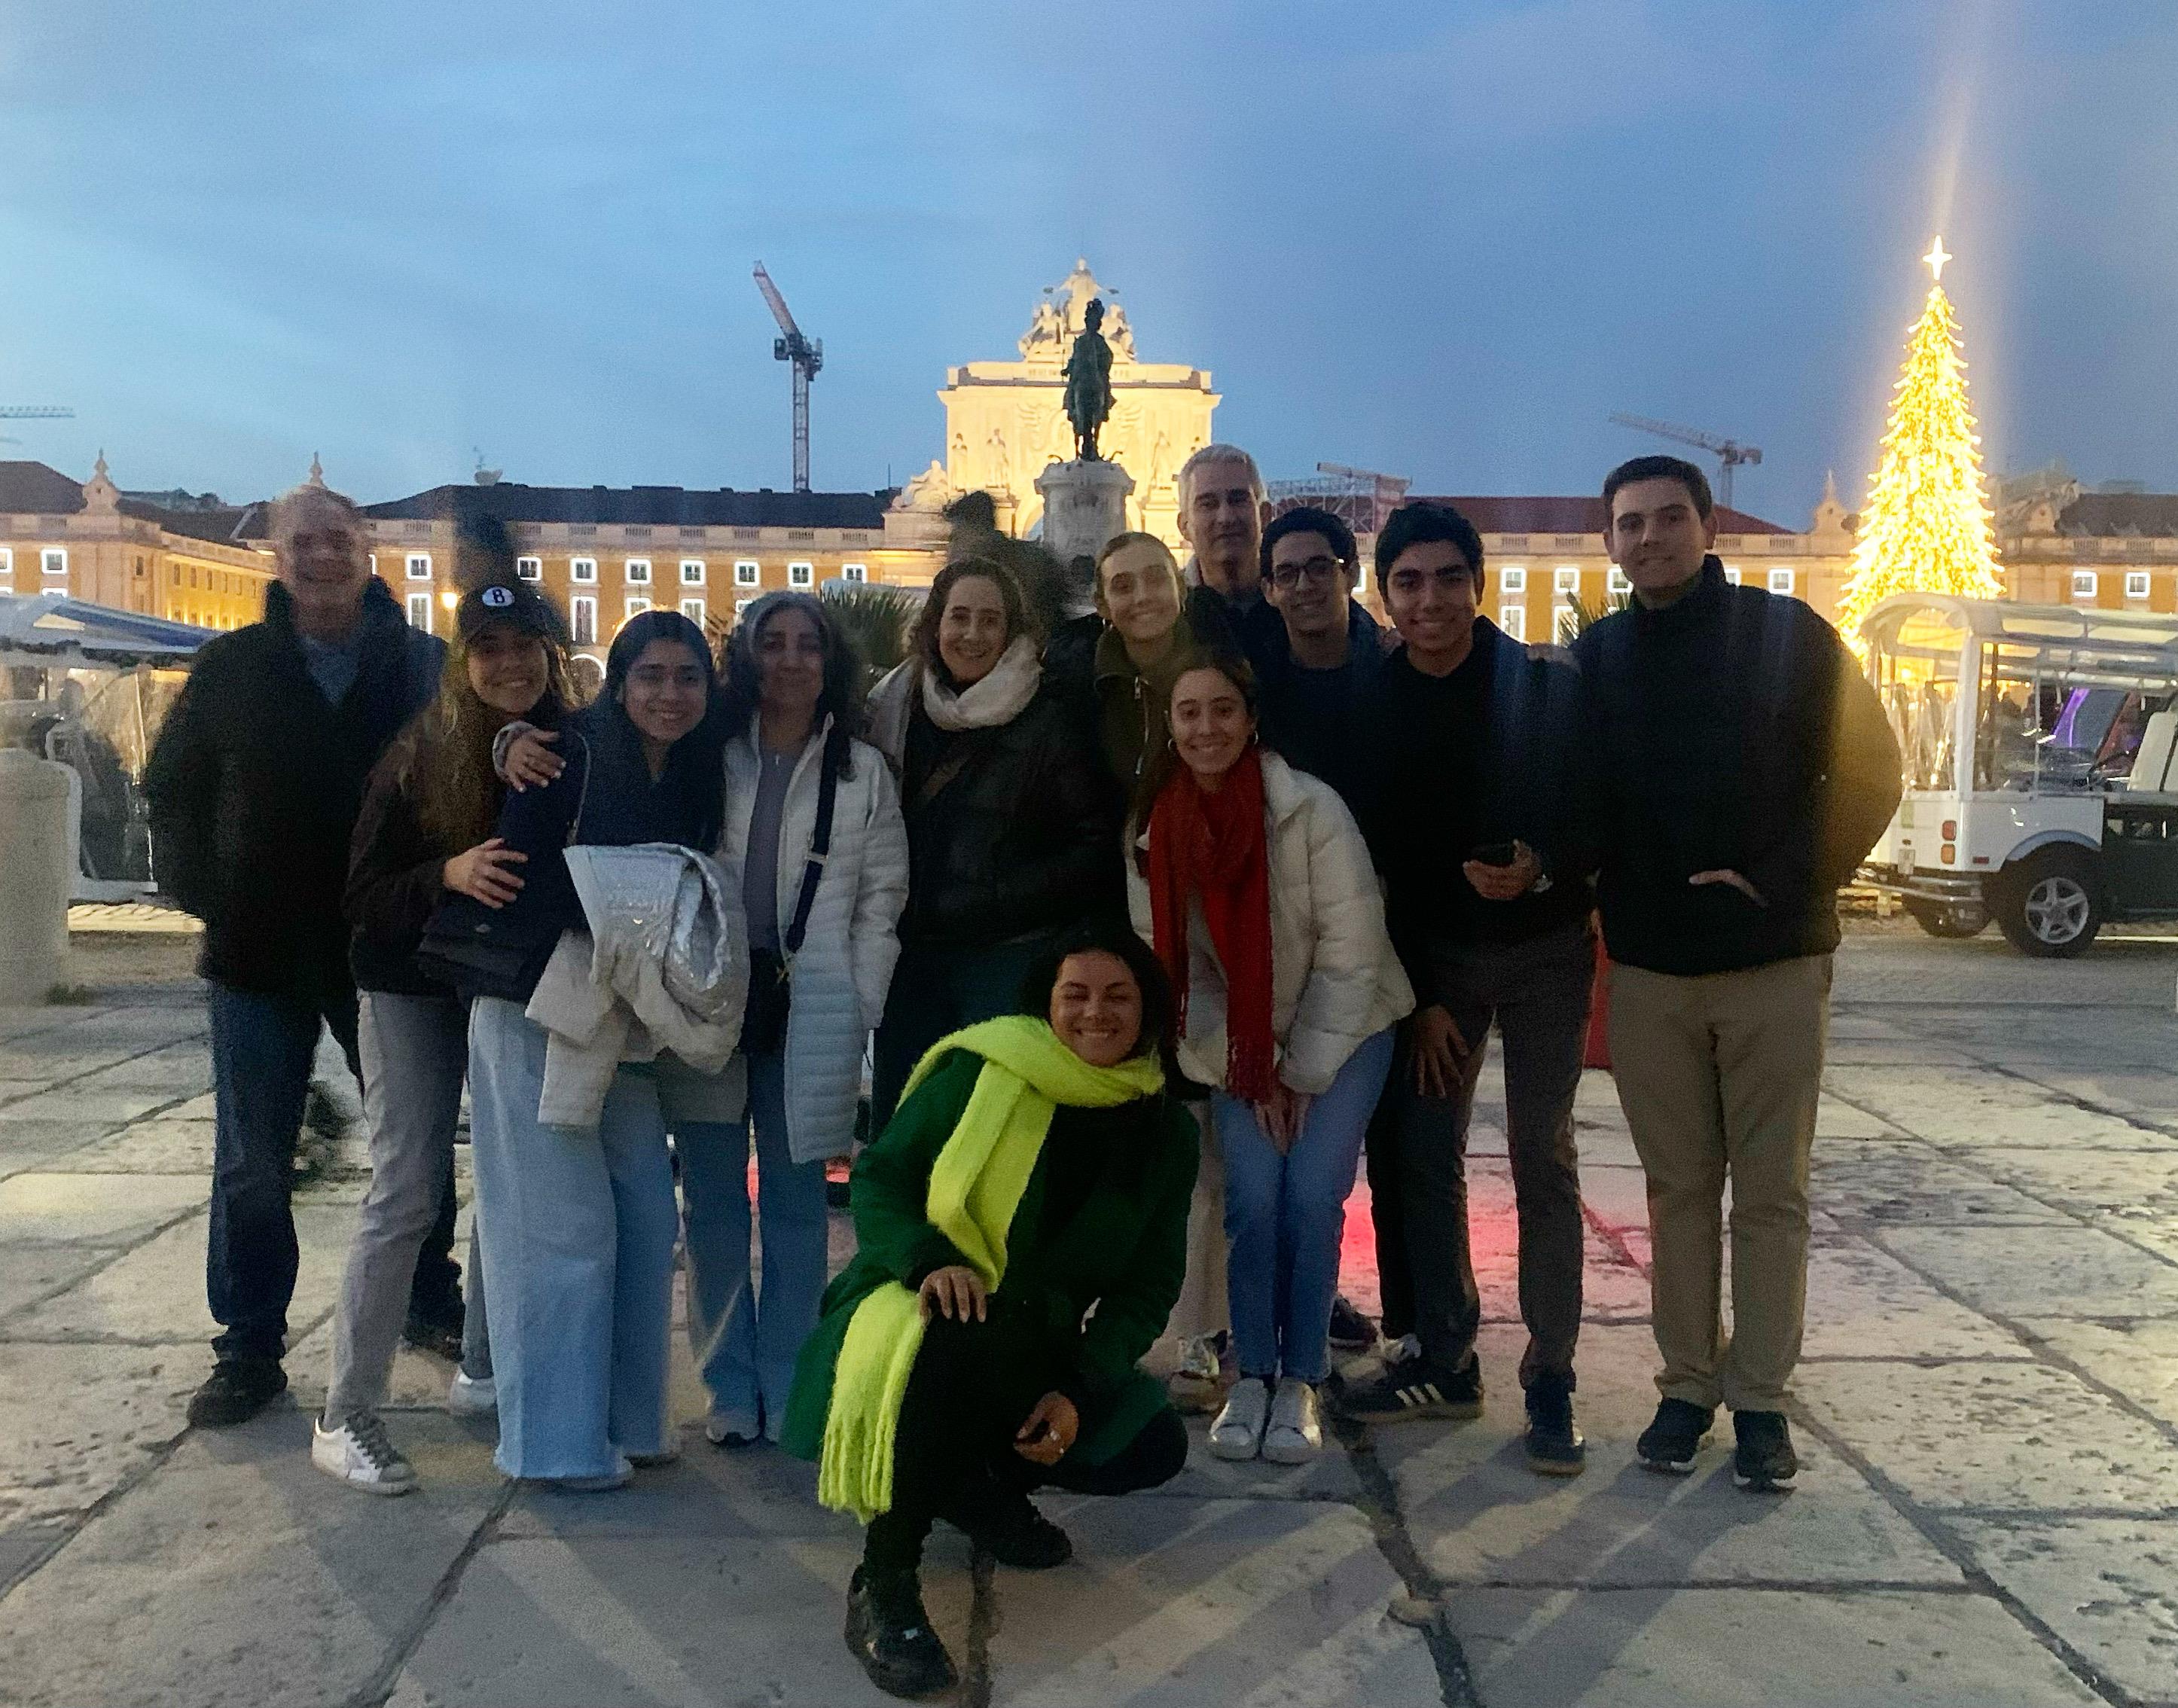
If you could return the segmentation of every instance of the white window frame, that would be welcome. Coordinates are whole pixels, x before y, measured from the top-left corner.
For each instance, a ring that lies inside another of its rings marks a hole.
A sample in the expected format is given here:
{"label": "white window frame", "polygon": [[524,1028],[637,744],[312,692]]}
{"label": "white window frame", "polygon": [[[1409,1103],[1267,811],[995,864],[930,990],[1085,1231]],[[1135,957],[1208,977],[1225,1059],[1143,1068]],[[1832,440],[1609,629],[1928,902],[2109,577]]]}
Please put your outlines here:
{"label": "white window frame", "polygon": [[41,577],[46,579],[64,579],[68,574],[68,554],[65,548],[42,547],[40,552]]}
{"label": "white window frame", "polygon": [[739,587],[756,587],[761,585],[761,563],[756,561],[747,560],[737,560],[735,564],[735,586]]}
{"label": "white window frame", "polygon": [[1795,572],[1791,567],[1772,567],[1767,572],[1767,590],[1773,594],[1783,596],[1792,596],[1795,591]]}
{"label": "white window frame", "polygon": [[1558,594],[1576,596],[1580,593],[1581,581],[1581,571],[1578,566],[1559,564],[1554,571],[1554,588]]}
{"label": "white window frame", "polygon": [[624,581],[630,585],[649,585],[652,581],[652,561],[646,557],[624,559]]}
{"label": "white window frame", "polygon": [[540,582],[542,578],[542,558],[536,556],[520,556],[516,560],[517,574],[519,579],[527,582]]}
{"label": "white window frame", "polygon": [[430,581],[432,578],[432,563],[430,553],[410,553],[406,556],[405,578],[409,581]]}
{"label": "white window frame", "polygon": [[570,559],[570,578],[572,583],[583,584],[594,584],[597,580],[597,559],[590,556],[576,556]]}
{"label": "white window frame", "polygon": [[1525,605],[1517,604],[1501,605],[1498,613],[1497,627],[1508,638],[1518,641],[1525,641]]}
{"label": "white window frame", "polygon": [[1527,587],[1527,571],[1525,566],[1515,564],[1502,567],[1498,573],[1501,592],[1507,594],[1524,594]]}
{"label": "white window frame", "polygon": [[2097,572],[2091,570],[2074,570],[2071,576],[2071,594],[2073,599],[2093,599],[2098,595],[2099,580]]}
{"label": "white window frame", "polygon": [[680,561],[679,570],[680,584],[683,586],[704,586],[707,580],[707,566],[704,560],[698,558],[683,558]]}
{"label": "white window frame", "polygon": [[788,564],[788,585],[795,588],[809,588],[814,585],[814,564],[808,561],[797,561]]}
{"label": "white window frame", "polygon": [[12,548],[0,547],[0,581],[3,581],[12,587],[14,572]]}
{"label": "white window frame", "polygon": [[577,595],[570,599],[570,631],[573,645],[596,645],[596,600],[594,596]]}
{"label": "white window frame", "polygon": [[1727,583],[1737,587],[1742,584],[1742,572],[1737,566],[1726,565],[1723,572]]}
{"label": "white window frame", "polygon": [[369,551],[367,555],[369,572],[374,578],[379,574],[379,566],[378,553]]}
{"label": "white window frame", "polygon": [[407,617],[410,626],[429,635],[432,631],[432,616],[433,596],[428,592],[415,592],[408,594],[406,599]]}
{"label": "white window frame", "polygon": [[860,562],[847,562],[841,566],[841,578],[849,583],[867,584],[867,566]]}
{"label": "white window frame", "polygon": [[1606,588],[1608,594],[1613,597],[1630,597],[1634,589],[1630,579],[1621,567],[1614,564],[1606,575]]}
{"label": "white window frame", "polygon": [[2130,570],[2126,572],[2125,594],[2128,599],[2145,599],[2150,596],[2151,586],[2150,572],[2145,570],[2133,571]]}
{"label": "white window frame", "polygon": [[630,594],[625,597],[623,623],[650,610],[652,606],[650,599],[646,595]]}
{"label": "white window frame", "polygon": [[700,628],[705,625],[707,607],[705,599],[699,596],[681,597],[679,605],[681,614],[693,622]]}
{"label": "white window frame", "polygon": [[745,616],[755,601],[748,599],[736,599],[734,602],[735,615],[736,621]]}

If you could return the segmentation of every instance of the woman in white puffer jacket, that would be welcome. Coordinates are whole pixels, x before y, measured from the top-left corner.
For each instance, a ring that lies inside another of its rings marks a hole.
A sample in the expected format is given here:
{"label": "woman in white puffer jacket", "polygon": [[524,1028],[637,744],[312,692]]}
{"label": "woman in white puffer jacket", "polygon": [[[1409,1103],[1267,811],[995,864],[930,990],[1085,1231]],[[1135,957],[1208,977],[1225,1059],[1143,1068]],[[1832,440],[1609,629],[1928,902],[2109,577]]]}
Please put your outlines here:
{"label": "woman in white puffer jacket", "polygon": [[1379,886],[1359,829],[1334,790],[1257,746],[1254,680],[1239,659],[1199,653],[1185,661],[1170,689],[1171,747],[1155,760],[1130,869],[1130,905],[1136,928],[1153,944],[1180,997],[1179,1063],[1190,1077],[1209,1086],[1217,1138],[1223,1157],[1229,1306],[1241,1378],[1210,1432],[1210,1448],[1220,1457],[1304,1463],[1322,1447],[1316,1388],[1329,1375],[1328,1323],[1336,1288],[1343,1206],[1354,1182],[1364,1133],[1391,1065],[1393,1025],[1414,1008],[1413,992],[1387,938]]}

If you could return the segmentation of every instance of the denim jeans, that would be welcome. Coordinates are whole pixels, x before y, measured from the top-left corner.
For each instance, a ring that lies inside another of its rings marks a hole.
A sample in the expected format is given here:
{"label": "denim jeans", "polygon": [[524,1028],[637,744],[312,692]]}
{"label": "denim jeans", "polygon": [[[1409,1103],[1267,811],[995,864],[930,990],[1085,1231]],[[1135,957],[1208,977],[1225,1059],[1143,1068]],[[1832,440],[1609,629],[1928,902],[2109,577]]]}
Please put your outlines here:
{"label": "denim jeans", "polygon": [[546,1054],[546,1035],[512,1002],[480,997],[471,1009],[469,1064],[473,1163],[498,1399],[500,1439],[494,1462],[510,1477],[561,1478],[609,1475],[616,1453],[654,1454],[667,1445],[666,1401],[671,1283],[678,1217],[655,1085],[648,1072],[622,1067],[613,1081],[596,1129],[545,1125],[536,1117]]}
{"label": "denim jeans", "polygon": [[[218,1359],[282,1358],[297,1271],[298,1247],[291,1202],[293,1158],[321,1024],[329,1026],[360,1081],[357,1005],[352,989],[330,994],[321,999],[250,991],[207,981],[215,1092],[215,1160],[207,1242],[207,1295],[211,1314],[224,1330],[211,1344]],[[451,1262],[454,1207],[450,1190],[414,1262],[410,1296],[425,1309],[435,1309],[457,1285],[460,1270]]]}
{"label": "denim jeans", "polygon": [[[687,1318],[692,1349],[709,1397],[711,1415],[747,1437],[761,1432],[775,1439],[785,1415],[798,1349],[818,1323],[819,1299],[827,1281],[827,1213],[823,1162],[796,1163],[788,1156],[782,1055],[773,1052],[748,1059],[749,1110],[741,1125],[681,1121],[673,1130],[681,1163],[688,1283]],[[760,1288],[751,1287],[751,1212],[747,1176],[753,1126],[763,1262]]]}
{"label": "denim jeans", "polygon": [[1283,1156],[1262,1131],[1253,1107],[1222,1091],[1212,1093],[1212,1110],[1225,1167],[1225,1229],[1229,1244],[1228,1290],[1235,1353],[1243,1376],[1320,1382],[1330,1375],[1328,1325],[1338,1282],[1344,1206],[1355,1182],[1365,1130],[1390,1067],[1394,1033],[1388,1028],[1365,1040],[1340,1070],[1330,1087],[1311,1102],[1299,1136]]}
{"label": "denim jeans", "polygon": [[[332,1372],[324,1414],[329,1424],[382,1404],[410,1298],[410,1278],[429,1232],[444,1213],[452,1184],[451,1158],[468,1058],[467,1010],[453,998],[368,991],[361,993],[359,1037],[372,1173],[348,1257],[335,1322]],[[473,1229],[468,1270],[470,1303],[465,1317],[463,1368],[474,1377],[490,1373],[477,1240]]]}
{"label": "denim jeans", "polygon": [[893,1114],[906,1082],[924,1054],[941,1039],[960,1028],[1014,1011],[1030,967],[1053,941],[1053,933],[1042,933],[990,947],[974,950],[911,945],[904,947],[891,981],[887,1005],[874,1039],[871,1134],[873,1139]]}

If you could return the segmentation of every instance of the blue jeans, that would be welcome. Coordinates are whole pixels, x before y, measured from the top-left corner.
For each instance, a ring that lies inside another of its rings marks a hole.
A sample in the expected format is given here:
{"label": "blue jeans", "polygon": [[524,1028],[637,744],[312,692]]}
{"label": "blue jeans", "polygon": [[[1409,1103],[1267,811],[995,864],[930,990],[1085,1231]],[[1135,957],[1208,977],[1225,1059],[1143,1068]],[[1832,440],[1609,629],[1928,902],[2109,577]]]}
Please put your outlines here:
{"label": "blue jeans", "polygon": [[1345,1202],[1354,1184],[1365,1133],[1389,1070],[1395,1034],[1388,1028],[1365,1040],[1342,1067],[1329,1088],[1311,1102],[1300,1136],[1283,1156],[1263,1133],[1253,1107],[1221,1091],[1212,1093],[1213,1121],[1224,1159],[1229,1303],[1235,1352],[1243,1375],[1267,1379],[1278,1375],[1313,1383],[1330,1375],[1328,1322],[1337,1286]]}
{"label": "blue jeans", "polygon": [[547,1038],[515,1003],[482,997],[471,1010],[469,1071],[473,1163],[501,1432],[495,1462],[510,1477],[560,1478],[605,1475],[616,1468],[616,1453],[651,1454],[665,1448],[671,1282],[677,1222],[670,1167],[653,1078],[623,1066],[614,1080],[596,1129],[545,1125],[537,1119]]}
{"label": "blue jeans", "polygon": [[[217,1359],[281,1359],[298,1263],[291,1202],[294,1153],[321,1024],[330,1027],[359,1081],[357,1000],[351,988],[318,999],[250,991],[207,981],[215,1092],[215,1162],[209,1219],[206,1269],[209,1309],[224,1330],[212,1343]],[[416,1261],[411,1283],[411,1305],[435,1316],[453,1295],[461,1273],[449,1258],[453,1231],[452,1163],[449,1149],[440,1212]]]}
{"label": "blue jeans", "polygon": [[[749,1110],[741,1124],[681,1122],[674,1130],[681,1163],[689,1286],[687,1316],[692,1349],[709,1396],[711,1413],[742,1435],[776,1437],[784,1416],[799,1347],[818,1324],[819,1299],[827,1280],[827,1214],[823,1163],[795,1163],[787,1153],[783,1056],[774,1052],[748,1059]],[[747,1178],[753,1126],[763,1259],[760,1289],[751,1287],[751,1213]]]}

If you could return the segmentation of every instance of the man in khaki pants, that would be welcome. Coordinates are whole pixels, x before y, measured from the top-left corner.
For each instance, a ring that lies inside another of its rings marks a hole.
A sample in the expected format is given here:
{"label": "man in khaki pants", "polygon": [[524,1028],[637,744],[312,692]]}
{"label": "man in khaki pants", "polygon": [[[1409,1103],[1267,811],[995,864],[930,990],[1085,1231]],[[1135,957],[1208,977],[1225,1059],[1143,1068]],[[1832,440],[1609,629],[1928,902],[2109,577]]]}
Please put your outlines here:
{"label": "man in khaki pants", "polygon": [[[1886,825],[1902,792],[1899,753],[1878,698],[1833,629],[1799,600],[1732,583],[1710,550],[1718,526],[1705,476],[1680,458],[1644,456],[1622,465],[1605,482],[1608,550],[1634,587],[1633,606],[1590,627],[1576,645],[1585,699],[1588,806],[1600,868],[1596,894],[1612,972],[1610,1043],[1619,1094],[1645,1174],[1651,1227],[1653,1325],[1662,1360],[1660,1406],[1637,1451],[1651,1469],[1688,1471],[1720,1400],[1734,1410],[1737,1481],[1752,1489],[1789,1486],[1798,1470],[1782,1405],[1802,1341],[1809,1221],[1808,1183],[1837,928],[1836,895]],[[1733,1333],[1727,1342],[1720,1316],[1723,1196],[1730,1180]]]}

